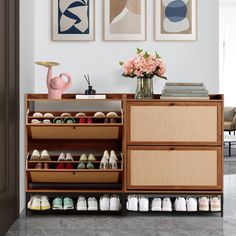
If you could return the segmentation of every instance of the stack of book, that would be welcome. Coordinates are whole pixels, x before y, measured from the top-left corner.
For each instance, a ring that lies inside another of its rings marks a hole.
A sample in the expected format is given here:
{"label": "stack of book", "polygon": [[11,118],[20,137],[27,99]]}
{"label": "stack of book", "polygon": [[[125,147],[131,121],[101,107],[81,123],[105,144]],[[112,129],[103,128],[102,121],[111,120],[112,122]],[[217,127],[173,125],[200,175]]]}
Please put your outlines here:
{"label": "stack of book", "polygon": [[205,87],[203,83],[173,83],[167,82],[165,85],[165,87],[163,91],[162,89],[162,94],[160,98],[161,99],[167,99],[165,100],[172,99],[191,99],[204,100],[209,100],[208,91]]}

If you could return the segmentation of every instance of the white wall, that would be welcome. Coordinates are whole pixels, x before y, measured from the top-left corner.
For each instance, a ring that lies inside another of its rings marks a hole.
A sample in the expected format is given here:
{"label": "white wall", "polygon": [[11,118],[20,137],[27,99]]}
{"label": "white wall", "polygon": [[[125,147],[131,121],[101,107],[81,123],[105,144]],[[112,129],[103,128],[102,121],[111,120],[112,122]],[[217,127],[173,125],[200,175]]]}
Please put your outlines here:
{"label": "white wall", "polygon": [[25,148],[24,139],[24,119],[25,115],[24,108],[25,110],[24,103],[24,94],[29,93],[34,91],[34,31],[34,1],[29,1],[21,0],[20,3],[20,213],[25,207],[25,151],[24,146]]}
{"label": "white wall", "polygon": [[[54,73],[57,74],[63,71],[70,72],[73,76],[74,81],[72,86],[68,92],[82,92],[87,87],[82,75],[89,73],[95,87],[98,92],[134,92],[136,80],[121,78],[122,69],[117,63],[121,60],[126,60],[133,56],[137,47],[153,52],[157,50],[165,60],[167,65],[167,75],[170,81],[177,81],[204,82],[211,93],[217,93],[219,89],[218,55],[219,51],[219,23],[218,0],[198,0],[198,40],[195,42],[157,42],[153,40],[154,36],[154,0],[147,0],[147,42],[107,42],[103,41],[103,0],[95,0],[96,4],[96,40],[93,42],[53,42],[51,39],[51,1],[45,0],[35,0],[35,60],[54,60],[59,62],[63,65],[55,69]],[[35,69],[35,92],[46,92],[45,78],[46,72],[44,68],[37,66]],[[154,87],[156,92],[160,92],[164,84],[163,80],[156,80]]]}

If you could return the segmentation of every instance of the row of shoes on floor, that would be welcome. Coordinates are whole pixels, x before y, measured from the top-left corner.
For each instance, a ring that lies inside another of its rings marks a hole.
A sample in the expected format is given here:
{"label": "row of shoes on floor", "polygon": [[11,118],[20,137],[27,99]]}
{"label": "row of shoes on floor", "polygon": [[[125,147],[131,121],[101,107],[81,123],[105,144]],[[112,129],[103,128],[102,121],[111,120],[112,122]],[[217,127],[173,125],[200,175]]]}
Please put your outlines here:
{"label": "row of shoes on floor", "polygon": [[[76,123],[76,121],[72,116],[70,113],[63,113],[59,116],[61,117],[56,117],[51,113],[47,113],[43,114],[39,112],[37,112],[33,114],[33,117],[36,119],[32,119],[31,122],[33,124],[42,124],[40,123],[47,124],[52,124],[50,123],[59,124],[65,123],[67,124]],[[97,112],[92,116],[95,118],[103,118],[105,119],[104,123],[116,123],[116,119],[118,116],[119,115],[115,112],[110,112],[105,115],[103,112]],[[84,113],[77,113],[74,117],[79,119],[79,123],[83,124],[86,123],[90,124],[94,122],[93,121],[92,117],[85,118],[88,116]],[[47,118],[42,120],[37,119],[36,118]],[[54,118],[52,121],[48,118]]]}
{"label": "row of shoes on floor", "polygon": [[149,206],[149,201],[148,197],[138,197],[134,195],[129,195],[127,200],[127,204],[126,206],[128,211],[143,211],[143,212],[151,210],[152,211],[164,211],[169,212],[174,210],[175,211],[181,211],[181,212],[185,211],[189,212],[204,211],[208,211],[217,212],[221,211],[221,202],[220,198],[216,197],[210,198],[210,199],[206,197],[202,197],[198,199],[196,198],[190,197],[186,199],[183,197],[179,197],[175,199],[173,206],[170,198],[166,198],[162,199],[160,198],[156,198],[152,199],[151,204],[151,206]]}
{"label": "row of shoes on floor", "polygon": [[[114,150],[110,150],[110,155],[108,150],[104,150],[103,156],[100,162],[100,169],[115,169],[119,168],[117,163],[118,159],[116,154]],[[77,169],[86,169],[84,168],[90,169],[94,169],[94,165],[93,162],[96,161],[96,157],[92,154],[91,153],[87,156],[84,152],[80,157],[79,162]],[[58,163],[56,169],[73,169],[73,165],[70,163],[63,163],[63,161],[74,161],[73,156],[69,153],[65,154],[61,152],[57,160],[62,163]],[[33,150],[32,154],[30,158],[31,161],[50,161],[51,159],[49,154],[47,150],[43,150],[41,153],[37,150]],[[35,167],[36,169],[40,169],[44,168],[45,169],[49,169],[49,164],[47,163],[43,163],[39,162]]]}
{"label": "row of shoes on floor", "polygon": [[78,196],[76,207],[72,198],[67,197],[63,198],[59,197],[55,198],[52,202],[52,208],[49,201],[49,200],[47,196],[34,195],[34,197],[33,195],[28,203],[28,209],[41,211],[50,209],[57,210],[72,210],[76,208],[77,211],[99,211],[97,210],[104,211],[119,211],[121,208],[121,204],[120,199],[118,195],[113,195],[109,197],[109,195],[105,195],[101,196],[98,203],[97,199],[94,197],[90,197],[86,200],[87,199],[83,196]]}

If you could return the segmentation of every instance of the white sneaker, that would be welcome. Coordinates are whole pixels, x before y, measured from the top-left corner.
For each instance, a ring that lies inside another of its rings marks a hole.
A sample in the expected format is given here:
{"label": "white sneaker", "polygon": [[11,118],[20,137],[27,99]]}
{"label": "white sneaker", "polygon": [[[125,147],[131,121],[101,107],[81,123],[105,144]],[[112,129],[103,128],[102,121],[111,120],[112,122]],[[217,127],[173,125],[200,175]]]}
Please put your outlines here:
{"label": "white sneaker", "polygon": [[199,211],[209,211],[209,198],[205,197],[202,197],[198,199],[199,209]]}
{"label": "white sneaker", "polygon": [[161,198],[155,198],[152,200],[151,209],[153,211],[161,211],[162,210],[161,207],[161,202],[162,204]]}
{"label": "white sneaker", "polygon": [[67,153],[66,156],[65,160],[68,161],[73,161],[73,157],[72,157],[71,153]]}
{"label": "white sneaker", "polygon": [[115,195],[114,195],[110,197],[110,211],[119,211],[121,207],[120,199],[119,196]]}
{"label": "white sneaker", "polygon": [[212,212],[216,212],[221,211],[221,201],[218,197],[214,197],[210,199],[210,203],[211,209]]}
{"label": "white sneaker", "polygon": [[41,154],[40,160],[43,161],[50,161],[50,157],[48,151],[47,150],[43,150]]}
{"label": "white sneaker", "polygon": [[36,161],[40,159],[40,154],[38,150],[33,150],[30,160],[32,161]]}
{"label": "white sneaker", "polygon": [[138,211],[138,199],[137,197],[133,195],[129,195],[128,198],[127,205],[127,209],[130,211]]}
{"label": "white sneaker", "polygon": [[118,159],[116,155],[115,151],[112,150],[110,155],[109,162],[109,169],[117,169],[118,168],[117,163]]}
{"label": "white sneaker", "polygon": [[100,169],[108,169],[109,167],[109,154],[107,150],[105,150],[102,158],[100,164]]}
{"label": "white sneaker", "polygon": [[60,153],[58,160],[59,161],[65,161],[66,159],[65,158],[65,154],[64,153]]}
{"label": "white sneaker", "polygon": [[186,202],[185,198],[181,197],[177,198],[176,197],[175,204],[175,210],[178,211],[186,211]]}
{"label": "white sneaker", "polygon": [[196,212],[197,210],[197,202],[196,198],[193,198],[191,197],[186,200],[187,204],[187,211],[190,212]]}
{"label": "white sneaker", "polygon": [[97,211],[98,209],[98,204],[96,198],[92,197],[89,197],[88,200],[88,211]]}
{"label": "white sneaker", "polygon": [[144,212],[150,211],[149,210],[149,199],[146,197],[140,197],[139,200],[139,211]]}
{"label": "white sneaker", "polygon": [[77,201],[77,208],[76,206],[77,211],[87,211],[87,202],[85,198],[86,197],[80,196],[79,197]]}
{"label": "white sneaker", "polygon": [[162,211],[164,211],[168,212],[172,211],[172,204],[170,198],[164,198],[162,202]]}
{"label": "white sneaker", "polygon": [[102,197],[101,195],[99,202],[101,212],[102,211],[109,211],[110,208],[109,203],[109,196],[107,195],[103,195]]}
{"label": "white sneaker", "polygon": [[30,209],[31,209],[32,204],[33,200],[33,196],[34,197],[33,195],[30,199],[30,200],[27,204],[27,208]]}
{"label": "white sneaker", "polygon": [[49,201],[47,196],[41,196],[41,210],[49,210],[51,208],[50,205]]}
{"label": "white sneaker", "polygon": [[41,210],[41,203],[40,196],[36,195],[34,196],[33,197],[31,207],[30,209],[33,210],[39,210],[37,211]]}

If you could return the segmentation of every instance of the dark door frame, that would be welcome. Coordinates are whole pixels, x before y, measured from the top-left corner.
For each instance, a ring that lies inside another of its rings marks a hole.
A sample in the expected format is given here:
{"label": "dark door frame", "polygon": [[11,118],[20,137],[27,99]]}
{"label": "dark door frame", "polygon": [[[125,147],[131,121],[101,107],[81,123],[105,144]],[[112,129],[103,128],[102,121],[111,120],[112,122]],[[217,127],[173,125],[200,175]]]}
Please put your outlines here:
{"label": "dark door frame", "polygon": [[0,63],[0,79],[5,81],[4,94],[5,104],[3,104],[2,110],[4,119],[0,120],[5,123],[5,131],[6,139],[5,137],[6,156],[1,158],[6,158],[6,174],[8,175],[5,187],[6,197],[2,197],[1,206],[4,206],[0,215],[4,217],[4,220],[0,218],[0,235],[4,235],[15,219],[19,218],[19,160],[20,156],[19,149],[19,108],[20,104],[19,93],[20,95],[19,88],[20,83],[19,80],[19,16],[19,0],[1,0],[1,6],[2,22],[0,22],[1,31],[6,33],[0,35],[1,50],[1,54]]}

